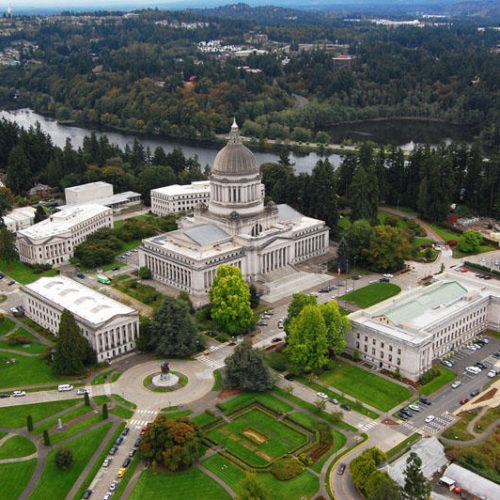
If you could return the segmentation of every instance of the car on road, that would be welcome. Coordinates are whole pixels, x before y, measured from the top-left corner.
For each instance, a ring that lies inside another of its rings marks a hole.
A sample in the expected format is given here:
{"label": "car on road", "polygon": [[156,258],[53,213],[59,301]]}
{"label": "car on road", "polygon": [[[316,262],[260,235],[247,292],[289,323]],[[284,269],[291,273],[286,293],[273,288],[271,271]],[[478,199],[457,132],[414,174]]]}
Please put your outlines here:
{"label": "car on road", "polygon": [[345,471],[346,467],[346,465],[345,463],[341,463],[337,469],[337,474],[339,475],[343,475]]}
{"label": "car on road", "polygon": [[15,397],[21,397],[26,396],[26,392],[25,391],[17,390],[15,391],[13,391],[12,395]]}
{"label": "car on road", "polygon": [[469,366],[465,368],[465,370],[466,372],[472,375],[476,375],[480,373],[481,371],[481,369],[475,366]]}
{"label": "car on road", "polygon": [[392,276],[394,275],[387,273],[382,275],[384,276],[382,277],[390,279],[394,277]]}
{"label": "car on road", "polygon": [[136,454],[137,450],[135,447],[131,449],[128,454],[129,457],[133,457]]}
{"label": "car on road", "polygon": [[390,279],[388,278],[381,278],[380,277],[379,282],[383,283],[386,282],[386,283],[390,282]]}
{"label": "car on road", "polygon": [[113,266],[112,271],[116,271],[120,270],[120,267],[114,267]]}
{"label": "car on road", "polygon": [[3,279],[4,278],[4,274],[0,273],[0,279]]}
{"label": "car on road", "polygon": [[115,480],[115,481],[112,482],[109,487],[109,491],[115,491],[119,484],[119,482]]}
{"label": "car on road", "polygon": [[120,436],[116,439],[115,444],[116,446],[120,446],[122,443],[124,438],[121,436]]}
{"label": "car on road", "polygon": [[451,388],[454,389],[458,388],[462,383],[462,382],[458,380],[459,381],[456,381],[451,384]]}
{"label": "car on road", "polygon": [[329,400],[332,404],[337,405],[339,404],[339,401],[337,399],[333,398],[329,398]]}
{"label": "car on road", "polygon": [[8,285],[11,286],[15,284],[16,282],[12,280],[8,282]]}
{"label": "car on road", "polygon": [[459,401],[461,405],[466,404],[469,400],[469,398],[467,397],[465,397],[463,398]]}
{"label": "car on road", "polygon": [[78,388],[76,394],[79,395],[83,395],[89,393],[89,390],[85,388]]}
{"label": "car on road", "polygon": [[74,385],[66,384],[61,384],[59,385],[58,386],[58,391],[61,392],[72,391],[74,387],[72,386]]}
{"label": "car on road", "polygon": [[414,411],[419,412],[421,411],[421,409],[418,405],[414,404],[410,404],[409,407],[410,409]]}
{"label": "car on road", "polygon": [[472,397],[473,397],[477,396],[480,392],[480,390],[478,389],[476,389],[474,390],[470,393],[471,398]]}
{"label": "car on road", "polygon": [[420,397],[420,402],[426,405],[430,406],[432,404],[430,400],[428,398],[422,397],[421,399]]}
{"label": "car on road", "polygon": [[282,329],[284,327],[283,322],[284,324],[284,320],[283,319],[279,319],[277,324],[278,328]]}
{"label": "car on road", "polygon": [[351,409],[351,408],[348,404],[342,403],[340,406],[340,408],[344,409],[346,411],[350,411]]}
{"label": "car on road", "polygon": [[112,461],[112,458],[109,457],[105,459],[102,465],[102,466],[106,468],[107,466],[108,468]]}
{"label": "car on road", "polygon": [[124,436],[128,435],[128,434],[130,430],[130,428],[129,427],[125,427],[122,432],[122,436]]}
{"label": "car on road", "polygon": [[103,500],[110,500],[112,496],[112,493],[108,491],[105,495],[104,494]]}
{"label": "car on road", "polygon": [[109,451],[109,455],[115,455],[118,450],[119,449],[115,446],[113,446]]}
{"label": "car on road", "polygon": [[77,273],[77,277],[81,279],[84,279],[85,277],[86,276],[82,273]]}
{"label": "car on road", "polygon": [[264,321],[260,321],[255,324],[258,326],[268,326],[268,323]]}
{"label": "car on road", "polygon": [[121,467],[118,471],[116,475],[117,478],[122,478],[125,474],[127,469],[125,467]]}
{"label": "car on road", "polygon": [[295,375],[291,373],[288,373],[284,375],[284,378],[289,381],[293,381],[295,379]]}
{"label": "car on road", "polygon": [[369,284],[374,284],[378,282],[378,280],[371,280],[370,279]]}
{"label": "car on road", "polygon": [[139,436],[135,441],[134,444],[135,447],[137,447],[141,444],[142,440]]}
{"label": "car on road", "polygon": [[87,489],[83,494],[82,499],[86,499],[90,498],[91,494],[92,496],[92,491],[91,489]]}
{"label": "car on road", "polygon": [[123,467],[125,468],[129,466],[131,462],[131,458],[130,457],[126,457],[122,464]]}
{"label": "car on road", "polygon": [[328,399],[328,395],[323,392],[317,392],[316,395],[317,396],[320,398],[324,399]]}
{"label": "car on road", "polygon": [[272,339],[273,344],[274,343],[278,343],[283,341],[284,340],[280,337],[276,337]]}
{"label": "car on road", "polygon": [[425,423],[430,423],[434,421],[435,420],[435,416],[431,415],[430,415],[425,418]]}
{"label": "car on road", "polygon": [[10,397],[10,394],[6,393],[0,393],[0,398],[6,398]]}

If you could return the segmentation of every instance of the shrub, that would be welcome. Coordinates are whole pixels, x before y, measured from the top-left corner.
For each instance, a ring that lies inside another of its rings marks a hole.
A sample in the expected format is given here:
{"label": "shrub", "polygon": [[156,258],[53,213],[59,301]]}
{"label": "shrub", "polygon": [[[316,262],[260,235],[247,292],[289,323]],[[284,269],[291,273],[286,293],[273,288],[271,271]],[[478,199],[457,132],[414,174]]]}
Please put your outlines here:
{"label": "shrub", "polygon": [[312,458],[308,455],[304,453],[301,453],[299,457],[300,461],[307,467],[313,465],[314,462]]}
{"label": "shrub", "polygon": [[56,466],[60,469],[65,470],[72,466],[73,460],[73,454],[71,450],[67,448],[60,448],[57,452],[54,458]]}
{"label": "shrub", "polygon": [[286,481],[284,480],[289,480],[301,474],[304,468],[298,459],[294,457],[285,457],[275,462],[272,470],[272,474],[279,480]]}
{"label": "shrub", "polygon": [[[319,440],[321,444],[329,444],[333,441],[333,437],[329,425],[323,422],[318,422],[316,426],[319,436]],[[340,421],[342,418],[341,416]]]}
{"label": "shrub", "polygon": [[458,240],[448,240],[447,243],[448,247],[449,245],[451,249],[452,248],[456,246],[458,242],[456,241]]}
{"label": "shrub", "polygon": [[30,337],[23,335],[17,335],[13,334],[6,337],[5,336],[6,343],[12,346],[27,344],[31,343],[33,341]]}
{"label": "shrub", "polygon": [[434,366],[420,377],[419,382],[423,385],[427,384],[428,383],[434,379],[440,376],[441,373],[438,366]]}

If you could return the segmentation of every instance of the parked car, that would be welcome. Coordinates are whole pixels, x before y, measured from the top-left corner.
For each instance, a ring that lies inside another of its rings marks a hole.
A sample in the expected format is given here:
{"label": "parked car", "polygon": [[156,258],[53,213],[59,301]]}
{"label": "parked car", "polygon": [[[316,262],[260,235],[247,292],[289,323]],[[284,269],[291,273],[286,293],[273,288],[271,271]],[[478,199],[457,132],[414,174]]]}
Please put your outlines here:
{"label": "parked car", "polygon": [[109,451],[109,455],[115,455],[118,450],[119,449],[115,446],[113,446]]}
{"label": "parked car", "polygon": [[329,400],[332,404],[337,405],[339,404],[339,401],[337,399],[333,398],[329,398]]}
{"label": "parked car", "polygon": [[0,279],[3,279],[4,278],[4,274],[0,273]]}
{"label": "parked car", "polygon": [[472,397],[473,397],[477,396],[480,392],[480,390],[478,389],[476,389],[474,390],[470,393],[471,398]]}
{"label": "parked car", "polygon": [[135,441],[134,444],[135,447],[137,447],[141,444],[142,440],[139,436]]}
{"label": "parked car", "polygon": [[85,388],[78,388],[76,394],[79,395],[83,395],[90,392],[89,391],[89,390]]}
{"label": "parked car", "polygon": [[284,340],[280,337],[276,337],[272,339],[273,344],[274,343],[278,343],[283,341]]}
{"label": "parked car", "polygon": [[109,492],[109,491],[104,495],[103,500],[110,500],[112,496],[112,492]]}
{"label": "parked car", "polygon": [[324,399],[328,399],[328,395],[323,392],[317,392],[316,395],[317,396],[320,398]]}
{"label": "parked car", "polygon": [[476,351],[477,350],[476,347],[475,347],[472,345],[467,345],[466,348],[472,351]]}
{"label": "parked car", "polygon": [[26,396],[26,392],[25,391],[17,390],[15,391],[13,391],[12,395],[15,397],[21,397]]}
{"label": "parked car", "polygon": [[92,496],[92,491],[91,489],[87,489],[84,493],[82,497],[82,499],[86,499],[90,498],[91,494]]}
{"label": "parked car", "polygon": [[461,381],[456,381],[451,384],[451,388],[454,389],[458,388],[462,383]]}
{"label": "parked car", "polygon": [[380,277],[379,282],[390,282],[390,279],[388,278],[381,278]]}
{"label": "parked car", "polygon": [[469,398],[467,397],[465,397],[461,399],[460,402],[461,405],[466,404],[469,400]]}
{"label": "parked car", "polygon": [[116,475],[117,478],[121,478],[125,475],[126,471],[126,469],[125,467],[121,467],[118,471]]}
{"label": "parked car", "polygon": [[137,450],[135,447],[131,449],[128,454],[129,457],[133,457],[136,454]]}
{"label": "parked car", "polygon": [[350,411],[351,409],[351,408],[348,404],[342,403],[340,406],[340,408],[344,409],[346,411]]}
{"label": "parked car", "polygon": [[291,373],[288,373],[284,375],[284,378],[289,381],[293,381],[295,379],[295,375]]}
{"label": "parked car", "polygon": [[478,368],[483,369],[487,369],[487,366],[482,362],[480,361],[475,364]]}
{"label": "parked car", "polygon": [[115,444],[116,446],[120,446],[122,443],[124,439],[122,436],[120,436],[116,439]]}
{"label": "parked car", "polygon": [[428,398],[422,397],[421,399],[420,397],[420,402],[426,405],[430,406],[432,404],[430,400]]}
{"label": "parked car", "polygon": [[102,465],[102,466],[106,468],[107,466],[108,468],[112,461],[112,458],[109,457],[105,459]]}
{"label": "parked car", "polygon": [[346,465],[345,463],[341,463],[337,469],[337,474],[339,475],[343,475],[345,471],[346,467]]}
{"label": "parked car", "polygon": [[469,366],[465,368],[465,370],[466,372],[472,375],[476,375],[480,373],[481,371],[481,369],[475,366]]}
{"label": "parked car", "polygon": [[124,436],[128,435],[128,434],[130,430],[130,428],[129,427],[125,427],[122,432],[123,437]]}
{"label": "parked car", "polygon": [[430,415],[426,417],[425,420],[426,423],[430,423],[430,422],[434,421],[435,417],[432,415]]}
{"label": "parked car", "polygon": [[0,393],[0,398],[6,398],[10,397],[10,394],[6,393]]}
{"label": "parked car", "polygon": [[114,491],[118,487],[119,483],[118,481],[114,481],[110,484],[109,489],[109,491]]}
{"label": "parked car", "polygon": [[130,457],[126,457],[122,464],[122,465],[124,468],[128,467],[131,462],[131,458]]}
{"label": "parked car", "polygon": [[451,367],[449,368],[453,367],[453,364],[448,360],[441,360],[441,362],[444,366]]}
{"label": "parked car", "polygon": [[410,404],[409,407],[410,409],[414,411],[419,412],[421,411],[421,409],[418,405],[414,404]]}
{"label": "parked car", "polygon": [[15,281],[12,280],[8,282],[8,285],[11,286],[15,284]]}
{"label": "parked car", "polygon": [[407,414],[400,411],[398,414],[399,417],[404,420],[408,420],[410,418]]}
{"label": "parked car", "polygon": [[495,369],[492,369],[489,371],[487,376],[490,378],[495,378],[497,375],[497,373]]}
{"label": "parked car", "polygon": [[382,275],[384,276],[382,277],[387,278],[393,278],[393,275],[388,273]]}
{"label": "parked car", "polygon": [[77,277],[81,279],[84,279],[85,277],[86,276],[82,273],[77,273]]}

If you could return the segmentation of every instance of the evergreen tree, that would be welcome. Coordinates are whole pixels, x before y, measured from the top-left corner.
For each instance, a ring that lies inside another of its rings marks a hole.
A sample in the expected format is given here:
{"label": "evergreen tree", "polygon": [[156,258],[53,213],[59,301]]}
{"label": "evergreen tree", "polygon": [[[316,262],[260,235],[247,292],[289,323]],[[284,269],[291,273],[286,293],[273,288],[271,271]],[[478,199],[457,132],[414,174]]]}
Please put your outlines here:
{"label": "evergreen tree", "polygon": [[27,154],[21,145],[19,143],[11,150],[8,161],[7,172],[7,185],[16,195],[20,195],[26,192],[32,185],[32,178],[30,166],[30,160]]}
{"label": "evergreen tree", "polygon": [[248,284],[243,278],[240,269],[235,266],[221,265],[218,269],[209,292],[209,296],[211,304],[211,317],[223,331],[231,335],[235,335],[247,331],[253,322],[253,314],[250,305],[250,292]]}
{"label": "evergreen tree", "polygon": [[102,406],[102,416],[103,420],[108,419],[108,407],[106,403],[105,402]]}
{"label": "evergreen tree", "polygon": [[247,339],[235,348],[234,353],[225,360],[226,367],[225,370],[225,385],[228,387],[236,387],[244,391],[252,391],[263,392],[269,390],[273,385],[270,373],[263,360],[261,353],[253,348],[251,343]]}
{"label": "evergreen tree", "polygon": [[12,207],[14,203],[14,196],[10,190],[10,189],[4,187],[0,187],[0,228],[3,224],[3,220],[2,217],[7,214]]}
{"label": "evergreen tree", "polygon": [[44,220],[47,218],[47,214],[46,214],[44,209],[42,205],[38,205],[35,212],[34,221],[35,224]]}
{"label": "evergreen tree", "polygon": [[314,193],[311,210],[310,214],[314,217],[324,221],[333,232],[336,228],[338,219],[337,200],[336,180],[333,167],[329,161],[327,159],[318,161],[312,171],[311,180],[311,188]]}
{"label": "evergreen tree", "polygon": [[337,259],[336,261],[337,265],[337,269],[339,272],[346,273],[348,272],[349,262],[349,252],[347,243],[345,238],[343,236],[339,243],[337,250]]}
{"label": "evergreen tree", "polygon": [[66,448],[60,448],[56,453],[54,460],[56,465],[58,469],[62,470],[66,470],[72,466],[74,460],[73,453],[70,449]]}
{"label": "evergreen tree", "polygon": [[8,230],[5,226],[0,226],[0,258],[4,260],[8,264],[15,261],[19,260],[16,244],[16,238],[14,233]]}
{"label": "evergreen tree", "polygon": [[44,430],[43,433],[43,437],[44,445],[46,446],[50,446],[50,437],[48,431],[49,430]]}
{"label": "evergreen tree", "polygon": [[33,419],[31,415],[28,415],[27,418],[27,430],[30,432],[34,431],[33,430]]}
{"label": "evergreen tree", "polygon": [[161,305],[154,311],[149,328],[150,334],[150,345],[167,357],[181,357],[193,354],[197,350],[199,343],[199,337],[197,329],[193,322],[189,312],[189,307],[185,301],[169,296],[165,296]]}
{"label": "evergreen tree", "polygon": [[406,467],[403,473],[405,477],[405,482],[402,491],[403,498],[410,500],[426,500],[430,498],[431,488],[429,483],[421,471],[422,461],[418,455],[414,452],[411,452],[406,462]]}
{"label": "evergreen tree", "polygon": [[77,375],[82,374],[85,370],[84,363],[88,360],[89,356],[90,347],[87,340],[83,337],[72,313],[66,310],[64,310],[61,316],[55,350],[54,362],[53,366],[56,373],[60,375]]}

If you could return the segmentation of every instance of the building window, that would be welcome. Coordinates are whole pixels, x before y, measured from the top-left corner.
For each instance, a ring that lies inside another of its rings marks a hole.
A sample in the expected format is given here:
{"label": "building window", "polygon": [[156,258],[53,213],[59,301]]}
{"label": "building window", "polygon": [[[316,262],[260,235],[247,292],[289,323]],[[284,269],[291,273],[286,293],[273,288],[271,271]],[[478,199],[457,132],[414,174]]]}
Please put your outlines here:
{"label": "building window", "polygon": [[384,348],[384,342],[381,342],[381,343],[380,347],[383,348]]}
{"label": "building window", "polygon": [[389,362],[392,362],[392,355],[389,355]]}
{"label": "building window", "polygon": [[383,359],[384,357],[384,352],[382,351],[380,351],[380,358]]}
{"label": "building window", "polygon": [[375,348],[372,348],[372,355],[375,355]]}
{"label": "building window", "polygon": [[397,365],[401,365],[401,359],[399,358],[397,358]]}
{"label": "building window", "polygon": [[360,333],[358,332],[356,336],[357,339],[360,339]]}
{"label": "building window", "polygon": [[356,348],[359,349],[360,345],[360,343],[358,342],[356,342]]}
{"label": "building window", "polygon": [[373,345],[376,345],[376,340],[375,337],[372,341]]}
{"label": "building window", "polygon": [[400,356],[401,352],[401,350],[399,347],[398,349],[398,353]]}
{"label": "building window", "polygon": [[393,348],[393,346],[391,345],[389,345],[389,351],[392,352]]}

